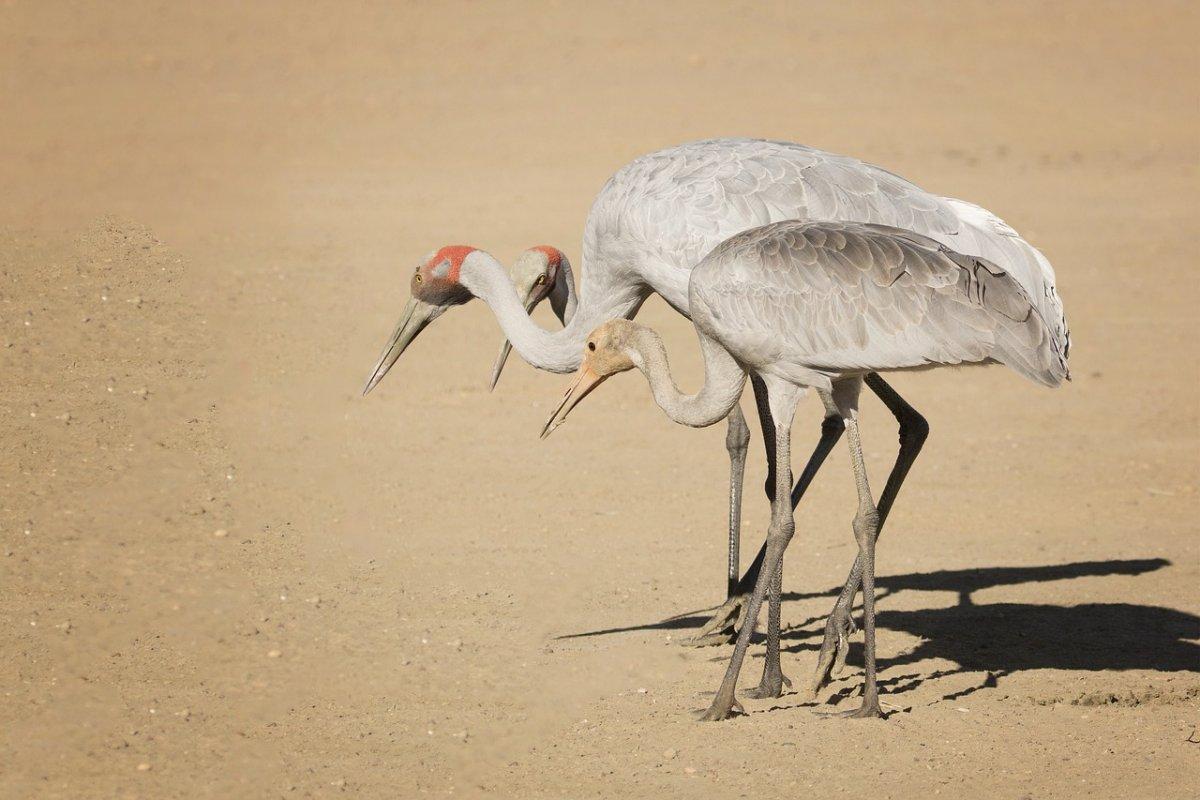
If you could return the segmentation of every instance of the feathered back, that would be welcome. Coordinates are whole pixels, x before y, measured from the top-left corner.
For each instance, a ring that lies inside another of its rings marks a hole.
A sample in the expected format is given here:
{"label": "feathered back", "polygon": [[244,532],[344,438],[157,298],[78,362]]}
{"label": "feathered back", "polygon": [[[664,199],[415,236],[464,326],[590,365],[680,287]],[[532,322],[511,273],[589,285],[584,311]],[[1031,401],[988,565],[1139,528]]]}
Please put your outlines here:
{"label": "feathered back", "polygon": [[988,260],[955,252],[927,236],[886,226],[860,223],[784,221],[747,231],[723,242],[692,271],[689,292],[694,322],[720,340],[736,357],[748,364],[793,363],[821,372],[898,369],[998,361],[1040,384],[1055,386],[1068,376],[1065,345],[1019,280]]}
{"label": "feathered back", "polygon": [[750,139],[718,139],[688,143],[639,157],[618,171],[595,199],[584,233],[584,283],[602,287],[611,274],[632,271],[682,311],[686,300],[687,273],[718,244],[743,231],[783,220],[859,222],[893,226],[928,236],[960,253],[984,257],[1020,282],[1062,344],[1064,357],[1070,341],[1062,305],[1057,295],[1053,270],[1043,256],[999,218],[970,203],[937,196],[886,170],[862,161],[793,143]]}

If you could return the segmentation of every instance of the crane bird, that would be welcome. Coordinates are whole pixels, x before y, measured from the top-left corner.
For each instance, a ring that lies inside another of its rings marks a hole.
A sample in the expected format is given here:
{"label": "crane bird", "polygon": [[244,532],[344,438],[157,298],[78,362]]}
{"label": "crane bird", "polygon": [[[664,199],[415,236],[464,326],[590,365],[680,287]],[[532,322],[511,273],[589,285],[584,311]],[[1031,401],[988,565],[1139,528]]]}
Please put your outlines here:
{"label": "crane bird", "polygon": [[794,530],[793,508],[785,499],[790,487],[790,431],[796,405],[810,387],[818,392],[829,415],[838,415],[845,424],[859,503],[852,527],[863,566],[865,677],[862,706],[846,716],[881,717],[876,674],[874,570],[879,513],[869,488],[859,431],[858,402],[864,376],[878,372],[1001,363],[1037,383],[1053,388],[1069,377],[1064,319],[1048,318],[1022,278],[987,260],[962,254],[920,234],[885,226],[861,223],[784,221],[734,235],[692,269],[688,287],[689,305],[704,361],[704,384],[696,394],[686,395],[675,385],[661,338],[649,328],[621,318],[600,325],[588,338],[575,381],[542,432],[547,436],[585,396],[611,375],[638,367],[649,381],[654,399],[673,421],[700,428],[723,419],[740,397],[747,374],[757,375],[767,386],[769,417],[775,431],[774,454],[776,486],[764,560],[724,680],[703,719],[722,720],[741,707],[735,696],[737,677],[768,583],[771,587],[766,666],[760,687],[780,688],[783,678],[779,661],[779,567]]}
{"label": "crane bird", "polygon": [[[553,333],[535,326],[498,263],[485,253],[460,245],[444,247],[422,258],[410,280],[411,296],[363,391],[374,389],[421,331],[449,308],[478,296],[489,304],[508,339],[527,363],[546,371],[566,373],[579,367],[580,348],[588,332],[607,319],[633,317],[652,291],[681,313],[690,316],[687,286],[690,270],[713,248],[732,234],[786,219],[839,220],[893,225],[927,235],[964,253],[985,257],[1023,280],[1049,319],[1058,320],[1067,336],[1051,268],[1045,258],[998,217],[970,203],[934,195],[879,167],[798,144],[751,139],[719,139],[689,143],[641,156],[620,169],[598,193],[587,219],[583,239],[584,271],[575,310],[565,328]],[[928,434],[924,419],[876,374],[865,380],[900,422],[900,449],[879,502],[884,517]],[[844,660],[853,626],[850,612],[861,581],[862,561],[857,559],[827,621],[813,692]],[[730,460],[729,574],[737,576],[742,478],[750,431],[736,403],[729,413],[726,446]],[[740,580],[729,579],[726,601],[699,631],[697,641],[729,641],[724,632],[745,616],[745,603],[757,579],[765,552],[765,544]],[[839,416],[829,414],[823,422],[820,440],[790,494],[795,505],[845,428]],[[752,378],[757,408],[766,408],[766,390],[760,379]],[[759,416],[765,447],[775,433]],[[771,498],[776,480],[769,472],[765,489]]]}
{"label": "crane bird", "polygon": [[[514,262],[510,270],[510,278],[528,315],[543,300],[549,298],[554,314],[565,326],[573,316],[577,301],[574,282],[569,260],[560,250],[548,245],[539,245],[524,251]],[[491,373],[489,388],[494,390],[502,370],[511,351],[511,343],[506,338],[502,343]]]}

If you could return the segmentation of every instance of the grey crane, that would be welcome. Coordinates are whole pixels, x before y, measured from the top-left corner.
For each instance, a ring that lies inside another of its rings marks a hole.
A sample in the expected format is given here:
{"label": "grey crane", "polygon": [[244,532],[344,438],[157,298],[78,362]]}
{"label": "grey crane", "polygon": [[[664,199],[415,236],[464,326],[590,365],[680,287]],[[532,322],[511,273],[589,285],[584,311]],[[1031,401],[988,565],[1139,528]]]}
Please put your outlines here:
{"label": "grey crane", "polygon": [[[970,203],[934,195],[879,167],[798,144],[750,139],[717,139],[681,145],[639,157],[616,172],[596,197],[586,223],[583,240],[583,275],[575,311],[565,328],[552,333],[535,326],[497,261],[465,245],[445,247],[424,257],[410,280],[412,295],[364,390],[375,387],[419,333],[449,308],[478,296],[488,303],[504,331],[523,359],[541,370],[569,373],[579,366],[580,347],[589,331],[608,319],[633,317],[651,291],[659,294],[680,313],[690,316],[687,286],[690,270],[715,246],[733,234],[768,223],[790,219],[857,221],[893,225],[925,234],[964,253],[982,256],[1019,277],[1067,337],[1050,263],[999,218]],[[726,446],[730,457],[729,572],[726,601],[699,632],[699,641],[729,641],[722,633],[745,615],[745,603],[761,568],[765,545],[741,579],[737,580],[742,478],[750,431],[736,404],[730,412]],[[926,421],[878,376],[868,376],[867,382],[899,420],[901,446],[880,502],[881,510],[890,507],[926,436]],[[862,564],[857,560],[828,620],[813,691],[845,656],[852,627],[851,609],[861,581]],[[830,414],[822,424],[822,436],[790,495],[796,503],[845,428],[840,418]],[[765,389],[757,377],[753,381],[758,408],[765,407]],[[766,446],[773,431],[760,418]],[[769,474],[766,490],[773,494],[775,479]]]}
{"label": "grey crane", "polygon": [[729,666],[704,720],[722,720],[741,707],[735,695],[738,675],[765,592],[770,591],[766,664],[759,688],[781,689],[779,596],[782,556],[794,532],[794,511],[786,496],[791,485],[790,432],[795,408],[807,389],[816,389],[829,415],[841,417],[846,427],[859,504],[853,527],[863,569],[865,676],[862,706],[846,716],[882,717],[876,677],[874,569],[880,516],[869,486],[859,433],[858,402],[864,376],[886,371],[921,370],[944,366],[1003,364],[1036,383],[1055,388],[1069,376],[1065,317],[1046,317],[1046,309],[1021,278],[984,259],[962,254],[920,234],[884,226],[858,223],[785,221],[734,235],[692,269],[688,287],[689,306],[704,360],[704,386],[687,396],[676,387],[661,339],[649,328],[624,319],[605,322],[588,336],[576,379],[542,432],[547,436],[585,396],[611,375],[637,367],[647,376],[656,403],[676,422],[701,428],[725,418],[740,396],[748,373],[756,376],[767,386],[767,413],[774,428],[775,490],[765,556]]}

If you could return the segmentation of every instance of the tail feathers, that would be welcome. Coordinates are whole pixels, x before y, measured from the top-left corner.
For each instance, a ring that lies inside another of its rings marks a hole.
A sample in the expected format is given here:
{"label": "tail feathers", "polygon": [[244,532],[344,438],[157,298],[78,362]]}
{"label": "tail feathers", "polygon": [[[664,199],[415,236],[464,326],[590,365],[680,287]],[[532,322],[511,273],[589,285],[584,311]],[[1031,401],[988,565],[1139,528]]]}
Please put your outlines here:
{"label": "tail feathers", "polygon": [[1064,380],[1070,380],[1069,371],[1061,361],[1054,359],[1049,363],[1031,363],[1021,357],[1015,357],[1010,353],[997,353],[997,360],[1032,381],[1050,388],[1056,388],[1061,385]]}
{"label": "tail feathers", "polygon": [[948,251],[942,252],[961,267],[960,289],[971,302],[984,309],[991,321],[990,329],[994,338],[990,356],[1033,381],[1051,387],[1059,386],[1069,375],[1065,346],[1056,328],[1046,320],[1039,305],[1017,277],[986,259]]}
{"label": "tail feathers", "polygon": [[1000,218],[980,206],[952,198],[946,198],[954,209],[963,227],[957,236],[956,249],[963,253],[981,256],[1009,274],[1022,288],[1028,296],[1045,332],[1045,364],[1027,371],[1014,363],[1009,365],[1034,381],[1056,387],[1070,378],[1067,362],[1071,346],[1070,333],[1061,299],[1057,292],[1054,269],[1043,254]]}
{"label": "tail feathers", "polygon": [[1021,322],[1012,321],[998,332],[994,358],[1030,380],[1052,388],[1060,386],[1064,380],[1071,379],[1066,357],[1054,332],[1044,321],[1035,309],[1031,309],[1028,318]]}

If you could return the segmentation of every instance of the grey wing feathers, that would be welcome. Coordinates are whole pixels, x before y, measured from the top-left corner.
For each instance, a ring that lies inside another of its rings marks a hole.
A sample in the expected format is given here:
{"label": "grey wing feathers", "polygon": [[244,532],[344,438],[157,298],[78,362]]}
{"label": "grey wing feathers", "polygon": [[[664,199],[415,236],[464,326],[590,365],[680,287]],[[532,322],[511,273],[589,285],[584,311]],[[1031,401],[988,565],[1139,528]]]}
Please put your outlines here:
{"label": "grey wing feathers", "polygon": [[962,255],[921,234],[884,226],[855,223],[814,223],[784,222],[746,232],[723,243],[692,273],[693,311],[699,303],[724,335],[736,339],[735,347],[765,361],[794,360],[812,369],[832,371],[895,369],[998,360],[1040,384],[1057,385],[1066,375],[1066,364],[1052,330],[1020,283],[999,267],[981,258]]}
{"label": "grey wing feathers", "polygon": [[596,199],[585,233],[585,260],[602,257],[604,247],[634,242],[640,247],[659,251],[663,262],[688,270],[721,241],[747,229],[783,220],[854,220],[887,224],[932,233],[952,233],[960,224],[951,205],[891,173],[855,159],[792,143],[746,139],[723,139],[691,143],[639,157],[617,173]]}
{"label": "grey wing feathers", "polygon": [[1051,330],[1063,361],[1069,349],[1069,333],[1050,262],[999,218],[974,204],[933,195],[887,170],[855,159],[788,142],[748,139],[720,139],[689,143],[643,156],[623,167],[608,183],[595,200],[584,234],[585,264],[636,265],[652,261],[660,269],[688,271],[725,239],[750,229],[781,221],[840,221],[879,224],[914,231],[962,253],[977,256],[999,266],[1024,289]]}
{"label": "grey wing feathers", "polygon": [[957,252],[980,256],[1000,266],[1023,286],[1048,325],[1053,329],[1065,360],[1069,352],[1070,336],[1062,301],[1057,291],[1054,269],[1042,253],[1018,235],[1012,227],[988,210],[968,202],[951,198],[944,198],[963,223],[951,239],[934,236]]}

